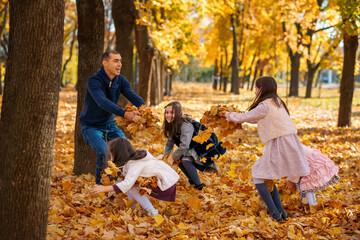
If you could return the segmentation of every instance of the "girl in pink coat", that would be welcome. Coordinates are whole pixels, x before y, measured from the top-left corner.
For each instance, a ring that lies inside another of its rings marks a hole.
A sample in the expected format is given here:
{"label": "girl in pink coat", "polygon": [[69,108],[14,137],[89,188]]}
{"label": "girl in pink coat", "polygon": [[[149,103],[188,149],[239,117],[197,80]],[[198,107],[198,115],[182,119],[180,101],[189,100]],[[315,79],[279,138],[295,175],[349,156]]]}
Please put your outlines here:
{"label": "girl in pink coat", "polygon": [[303,192],[309,190],[310,194],[306,196],[308,201],[315,189],[319,189],[338,179],[336,175],[339,170],[331,160],[326,160],[322,154],[318,151],[307,148],[302,145],[297,135],[297,130],[290,116],[286,105],[280,98],[277,93],[277,85],[275,79],[271,77],[260,77],[256,82],[256,96],[247,113],[228,112],[226,115],[227,120],[240,123],[244,122],[257,123],[259,138],[265,145],[263,155],[254,164],[252,170],[252,176],[256,187],[260,195],[268,207],[270,214],[275,220],[280,221],[288,217],[284,210],[281,203],[278,191],[274,183],[271,193],[266,186],[263,180],[272,180],[287,177],[291,181],[297,183],[299,187]]}

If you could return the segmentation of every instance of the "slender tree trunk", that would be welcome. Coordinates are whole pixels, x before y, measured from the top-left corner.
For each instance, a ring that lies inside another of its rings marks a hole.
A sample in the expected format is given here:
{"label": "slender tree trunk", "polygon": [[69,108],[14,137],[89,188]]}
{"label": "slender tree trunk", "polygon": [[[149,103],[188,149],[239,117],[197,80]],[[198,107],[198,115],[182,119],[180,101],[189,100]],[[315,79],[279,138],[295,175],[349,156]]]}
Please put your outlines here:
{"label": "slender tree trunk", "polygon": [[1,65],[1,61],[0,63],[0,94],[1,96],[3,92],[2,87],[2,76]]}
{"label": "slender tree trunk", "polygon": [[[309,62],[308,65],[308,73],[307,80],[306,93],[305,98],[311,98],[311,93],[313,81],[317,68],[318,67],[315,67],[309,66]],[[312,65],[311,62],[310,64]]]}
{"label": "slender tree trunk", "polygon": [[223,59],[223,55],[221,53],[220,64],[220,75],[219,86],[219,90],[223,90],[222,89],[224,74]]}
{"label": "slender tree trunk", "polygon": [[5,79],[4,94],[1,114],[0,129],[0,160],[0,233],[1,239],[27,239],[31,240],[46,239],[49,203],[51,171],[54,149],[59,97],[63,44],[64,10],[64,0],[53,0],[50,5],[47,0],[25,0],[20,2],[16,1],[10,1],[10,15],[9,52]]}
{"label": "slender tree trunk", "polygon": [[253,91],[253,86],[254,88],[255,81],[257,77],[257,74],[260,62],[262,61],[259,59],[256,64],[255,67],[255,69],[253,79],[251,85],[251,89],[249,90]]}
{"label": "slender tree trunk", "polygon": [[163,66],[162,63],[162,57],[160,53],[160,51],[156,50],[155,55],[153,59],[152,70],[151,88],[150,101],[150,105],[155,106],[159,104],[161,102],[162,98],[162,90],[161,85],[162,80],[161,71]]}
{"label": "slender tree trunk", "polygon": [[340,85],[340,99],[338,121],[338,126],[340,127],[347,126],[351,126],[351,109],[355,82],[354,73],[356,58],[356,53],[358,46],[358,35],[354,35],[350,36],[344,33],[344,59],[342,73],[342,77]]}
{"label": "slender tree trunk", "polygon": [[257,54],[259,53],[255,52],[253,56],[253,58],[251,62],[251,64],[249,70],[249,78],[247,88],[248,91],[250,88],[250,81],[251,83],[250,79],[252,72],[253,65],[255,61],[256,57],[257,59]]}
{"label": "slender tree trunk", "polygon": [[92,74],[96,73],[101,65],[101,56],[103,52],[104,44],[104,6],[102,0],[77,0],[78,24],[78,40],[79,44],[78,71],[78,81],[77,85],[78,89],[77,102],[77,108],[75,130],[75,149],[74,174],[79,175],[85,173],[95,173],[96,158],[96,154],[89,145],[84,142],[81,132],[81,128],[79,119],[80,114],[83,110],[85,91],[87,80]]}
{"label": "slender tree trunk", "polygon": [[236,27],[234,15],[233,13],[231,16],[231,21],[233,29],[233,46],[232,73],[231,80],[232,90],[235,94],[239,94],[240,83],[239,82],[239,75],[238,68],[239,62],[238,57],[237,44],[237,40]]}
{"label": "slender tree trunk", "polygon": [[218,60],[216,59],[215,61],[213,75],[213,79],[214,77],[213,82],[213,89],[215,90],[217,89],[218,75]]}
{"label": "slender tree trunk", "polygon": [[75,26],[74,29],[73,34],[72,32],[73,36],[73,37],[70,44],[69,57],[65,62],[63,66],[63,68],[61,74],[61,85],[62,87],[67,84],[65,83],[64,85],[63,80],[67,65],[71,60],[73,52],[73,47],[75,43],[76,39],[77,26]]}
{"label": "slender tree trunk", "polygon": [[[116,49],[121,55],[123,63],[124,63],[121,70],[121,74],[132,84],[133,80],[133,60],[134,56],[133,52],[134,46],[134,34],[136,15],[135,5],[133,0],[113,0],[112,7],[112,15],[114,20],[116,40]],[[118,102],[118,106],[124,107],[128,102],[126,98],[121,95]]]}
{"label": "slender tree trunk", "polygon": [[291,64],[291,72],[290,89],[289,96],[298,96],[299,80],[299,74],[300,60],[301,54],[295,53],[291,58],[290,56]]}
{"label": "slender tree trunk", "polygon": [[150,36],[148,31],[148,27],[143,25],[137,25],[135,28],[136,45],[139,56],[140,61],[139,68],[139,77],[138,92],[139,96],[143,98],[144,102],[148,104],[150,100],[149,97],[150,97],[151,75],[152,64],[154,55],[155,49],[153,42]]}

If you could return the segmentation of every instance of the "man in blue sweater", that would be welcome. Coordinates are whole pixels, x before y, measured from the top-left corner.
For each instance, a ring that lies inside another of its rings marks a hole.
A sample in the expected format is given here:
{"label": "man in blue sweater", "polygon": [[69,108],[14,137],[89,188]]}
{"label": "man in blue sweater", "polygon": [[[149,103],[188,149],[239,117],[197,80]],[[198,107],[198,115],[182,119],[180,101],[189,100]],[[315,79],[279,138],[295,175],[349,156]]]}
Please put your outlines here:
{"label": "man in blue sweater", "polygon": [[100,184],[101,176],[101,172],[104,168],[105,162],[108,158],[108,148],[107,141],[120,137],[125,137],[124,133],[116,126],[114,115],[121,116],[131,121],[140,113],[136,111],[130,112],[120,108],[117,104],[120,94],[123,94],[134,106],[139,107],[145,103],[142,98],[137,95],[131,88],[130,84],[124,76],[120,75],[122,64],[120,54],[113,50],[107,50],[102,56],[102,66],[98,72],[90,77],[87,82],[85,96],[84,109],[80,116],[81,131],[85,142],[89,144],[97,154],[96,167],[96,173],[95,178],[96,184]]}

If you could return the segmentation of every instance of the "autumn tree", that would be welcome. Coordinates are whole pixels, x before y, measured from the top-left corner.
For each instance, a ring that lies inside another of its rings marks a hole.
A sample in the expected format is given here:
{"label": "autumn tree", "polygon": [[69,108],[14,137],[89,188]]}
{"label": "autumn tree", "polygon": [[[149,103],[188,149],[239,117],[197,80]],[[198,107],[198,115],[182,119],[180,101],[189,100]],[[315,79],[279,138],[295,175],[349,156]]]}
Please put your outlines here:
{"label": "autumn tree", "polygon": [[[136,12],[135,5],[133,0],[124,0],[126,1],[118,0],[113,0],[112,5],[112,15],[114,20],[116,40],[116,49],[121,55],[123,63],[121,73],[129,82],[131,85],[133,82],[133,64],[134,52],[135,28]],[[119,106],[124,107],[128,102],[124,96],[120,96],[119,101]]]}
{"label": "autumn tree", "polygon": [[0,132],[1,147],[0,152],[0,235],[2,239],[46,239],[49,201],[51,170],[54,148],[59,96],[61,67],[62,63],[64,17],[64,0],[53,0],[50,5],[47,0],[25,0],[23,1],[10,1],[10,16],[9,53],[5,78],[4,95],[1,113]]}
{"label": "autumn tree", "polygon": [[101,65],[101,57],[104,47],[104,6],[102,0],[77,0],[78,24],[79,59],[78,64],[78,80],[77,87],[78,91],[77,98],[77,108],[75,130],[75,149],[74,174],[78,175],[85,173],[95,173],[96,155],[89,145],[84,142],[81,132],[80,119],[79,121],[80,114],[83,110],[85,91],[87,80],[92,74],[96,73]]}
{"label": "autumn tree", "polygon": [[360,19],[360,8],[359,4],[355,1],[349,0],[338,0],[339,10],[343,23],[341,28],[343,36],[344,48],[343,64],[340,87],[340,99],[338,121],[338,127],[347,126],[351,126],[351,112],[353,97],[355,81],[354,73],[356,60],[356,53],[358,46],[359,26],[358,26]]}

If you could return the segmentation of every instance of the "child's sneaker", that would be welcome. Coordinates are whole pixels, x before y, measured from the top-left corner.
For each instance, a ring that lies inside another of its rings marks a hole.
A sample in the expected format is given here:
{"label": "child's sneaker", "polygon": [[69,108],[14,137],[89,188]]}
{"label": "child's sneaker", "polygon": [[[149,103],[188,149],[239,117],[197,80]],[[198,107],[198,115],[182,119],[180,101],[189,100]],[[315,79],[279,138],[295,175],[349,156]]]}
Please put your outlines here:
{"label": "child's sneaker", "polygon": [[158,210],[156,209],[154,210],[148,210],[148,214],[146,215],[150,216],[154,216],[153,217],[158,215]]}

